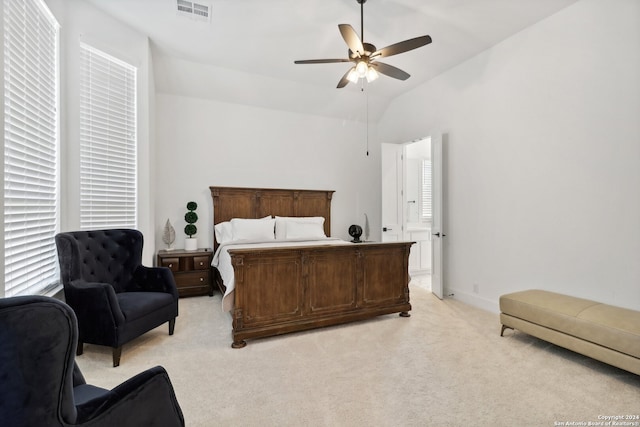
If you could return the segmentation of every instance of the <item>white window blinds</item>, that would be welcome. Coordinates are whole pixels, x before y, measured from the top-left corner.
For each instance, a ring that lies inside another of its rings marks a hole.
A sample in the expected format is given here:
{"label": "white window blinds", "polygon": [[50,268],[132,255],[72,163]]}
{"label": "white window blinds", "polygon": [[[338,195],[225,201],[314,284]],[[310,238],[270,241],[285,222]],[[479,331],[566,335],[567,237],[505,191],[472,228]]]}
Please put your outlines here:
{"label": "white window blinds", "polygon": [[80,228],[85,229],[118,228],[136,228],[137,169],[136,104],[136,68],[85,44],[81,44],[80,119],[80,140],[81,148],[80,171]]}
{"label": "white window blinds", "polygon": [[58,82],[58,23],[41,0],[4,0],[4,224],[4,296],[45,293],[58,284],[58,262],[54,238],[58,222]]}
{"label": "white window blinds", "polygon": [[421,217],[422,221],[427,222],[432,222],[432,165],[431,160],[426,160],[426,159],[422,161],[422,181],[421,204]]}

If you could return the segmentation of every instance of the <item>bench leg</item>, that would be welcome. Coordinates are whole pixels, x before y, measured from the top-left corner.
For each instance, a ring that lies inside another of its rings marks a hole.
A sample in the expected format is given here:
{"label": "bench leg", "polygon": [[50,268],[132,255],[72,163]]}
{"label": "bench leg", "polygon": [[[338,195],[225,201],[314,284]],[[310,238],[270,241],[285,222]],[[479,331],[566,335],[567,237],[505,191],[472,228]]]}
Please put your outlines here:
{"label": "bench leg", "polygon": [[503,336],[504,331],[507,329],[509,329],[513,330],[515,329],[504,325],[502,325],[500,336]]}

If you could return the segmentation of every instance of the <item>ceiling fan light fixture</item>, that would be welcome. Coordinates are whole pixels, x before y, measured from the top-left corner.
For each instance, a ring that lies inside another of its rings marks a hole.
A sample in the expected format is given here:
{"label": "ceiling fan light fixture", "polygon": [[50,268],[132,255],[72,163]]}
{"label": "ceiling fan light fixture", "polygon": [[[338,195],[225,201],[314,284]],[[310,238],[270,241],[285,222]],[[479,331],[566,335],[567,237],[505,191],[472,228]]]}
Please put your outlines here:
{"label": "ceiling fan light fixture", "polygon": [[356,67],[352,67],[349,72],[347,76],[347,80],[352,83],[356,84],[359,78],[358,72],[356,71]]}
{"label": "ceiling fan light fixture", "polygon": [[379,78],[379,74],[373,67],[369,66],[367,71],[366,76],[367,82],[371,82]]}
{"label": "ceiling fan light fixture", "polygon": [[367,63],[364,61],[359,61],[356,65],[355,69],[357,73],[360,78],[364,78],[366,75],[369,67]]}
{"label": "ceiling fan light fixture", "polygon": [[[360,7],[360,16],[361,32],[359,36],[350,24],[339,24],[338,29],[348,48],[347,54],[348,58],[330,59],[298,60],[294,61],[295,64],[311,64],[334,63],[350,62],[354,64],[338,82],[337,88],[343,88],[350,82],[355,84],[361,79],[366,79],[368,83],[376,80],[382,74],[403,81],[408,79],[410,75],[404,71],[391,65],[377,61],[378,58],[388,57],[413,50],[431,43],[432,39],[427,35],[405,40],[385,47],[378,50],[375,45],[364,41],[363,4],[368,0],[356,0]],[[175,0],[184,2],[188,0]]]}

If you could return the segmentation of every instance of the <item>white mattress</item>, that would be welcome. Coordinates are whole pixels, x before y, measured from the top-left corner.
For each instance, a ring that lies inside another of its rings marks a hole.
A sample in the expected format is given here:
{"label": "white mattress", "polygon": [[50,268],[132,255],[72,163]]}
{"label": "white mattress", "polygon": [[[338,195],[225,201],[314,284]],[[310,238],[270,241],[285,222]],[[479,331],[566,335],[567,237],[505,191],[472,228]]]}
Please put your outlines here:
{"label": "white mattress", "polygon": [[351,245],[352,243],[336,238],[326,238],[317,240],[301,240],[297,239],[261,241],[237,241],[221,244],[217,249],[212,261],[212,266],[218,269],[225,285],[226,291],[222,299],[222,307],[224,311],[230,311],[233,307],[235,283],[234,276],[234,271],[228,251],[232,249],[264,248],[273,247],[304,246],[343,245]]}

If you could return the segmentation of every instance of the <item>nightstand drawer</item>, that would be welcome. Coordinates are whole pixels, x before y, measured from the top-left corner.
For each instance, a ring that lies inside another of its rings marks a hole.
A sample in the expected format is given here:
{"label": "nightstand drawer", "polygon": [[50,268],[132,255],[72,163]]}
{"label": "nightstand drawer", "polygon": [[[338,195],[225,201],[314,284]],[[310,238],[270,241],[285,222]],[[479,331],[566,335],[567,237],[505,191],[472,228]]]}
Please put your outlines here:
{"label": "nightstand drawer", "polygon": [[207,270],[203,270],[201,271],[188,272],[184,272],[174,275],[177,287],[204,286],[208,286],[210,278],[210,272]]}
{"label": "nightstand drawer", "polygon": [[194,251],[176,250],[162,250],[158,251],[156,265],[169,268],[173,274],[179,296],[213,295],[211,260],[213,256],[211,249],[205,248]]}
{"label": "nightstand drawer", "polygon": [[176,272],[179,271],[179,263],[180,259],[176,257],[174,258],[169,258],[165,257],[160,260],[160,266],[164,267],[168,267],[172,272]]}
{"label": "nightstand drawer", "polygon": [[211,262],[211,257],[207,255],[208,256],[194,256],[193,259],[193,269],[196,270],[208,270],[210,267],[209,263]]}

